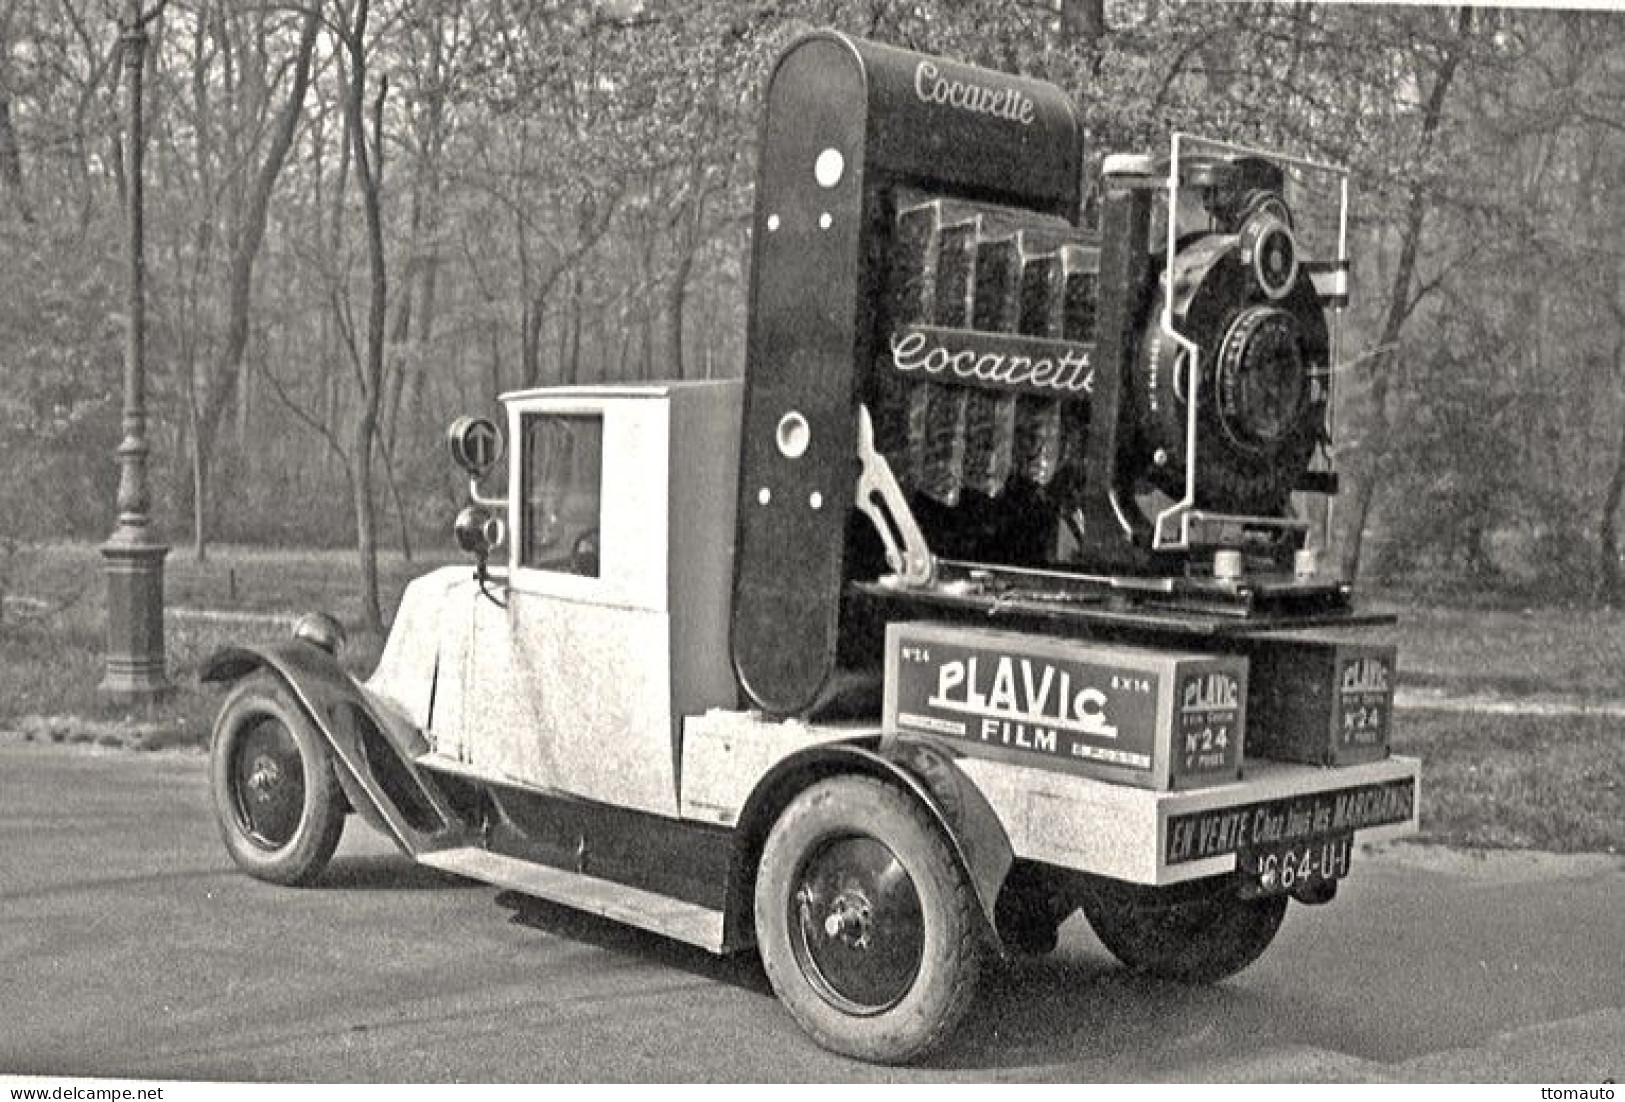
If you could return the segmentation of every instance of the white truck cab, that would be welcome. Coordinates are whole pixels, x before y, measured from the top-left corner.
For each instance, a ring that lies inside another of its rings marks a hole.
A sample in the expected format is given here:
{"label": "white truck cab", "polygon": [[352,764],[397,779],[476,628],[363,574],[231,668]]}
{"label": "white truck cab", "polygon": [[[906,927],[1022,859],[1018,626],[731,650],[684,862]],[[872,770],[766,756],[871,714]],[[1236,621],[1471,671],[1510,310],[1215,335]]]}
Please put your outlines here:
{"label": "white truck cab", "polygon": [[741,384],[727,381],[527,391],[504,396],[510,440],[503,563],[479,583],[463,568],[444,568],[408,587],[388,649],[368,687],[415,703],[409,715],[447,766],[492,772],[526,785],[607,800],[653,814],[677,815],[682,717],[739,703],[728,655],[728,596],[733,568],[728,548],[715,534],[732,530]]}

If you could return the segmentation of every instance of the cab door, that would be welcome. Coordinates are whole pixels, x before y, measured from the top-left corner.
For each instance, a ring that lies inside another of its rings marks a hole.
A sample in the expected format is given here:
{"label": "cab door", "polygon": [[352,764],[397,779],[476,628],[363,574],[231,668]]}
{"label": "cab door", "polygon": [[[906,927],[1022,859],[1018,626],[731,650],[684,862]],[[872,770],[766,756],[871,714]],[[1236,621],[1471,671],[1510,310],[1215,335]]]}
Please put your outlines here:
{"label": "cab door", "polygon": [[471,683],[481,686],[468,739],[479,744],[471,760],[483,772],[522,784],[662,814],[677,814],[670,657],[671,635],[665,576],[667,401],[659,392],[623,394],[525,395],[510,400],[510,558],[504,608],[483,601],[475,614]]}

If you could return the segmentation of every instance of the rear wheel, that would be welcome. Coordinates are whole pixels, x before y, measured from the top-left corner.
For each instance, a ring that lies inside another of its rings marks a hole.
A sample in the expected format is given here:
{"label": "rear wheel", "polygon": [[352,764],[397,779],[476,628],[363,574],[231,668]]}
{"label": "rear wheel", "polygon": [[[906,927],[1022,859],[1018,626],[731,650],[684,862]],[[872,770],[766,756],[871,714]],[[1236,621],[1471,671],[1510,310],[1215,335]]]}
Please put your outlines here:
{"label": "rear wheel", "polygon": [[1025,955],[1043,955],[1053,952],[1058,945],[1060,927],[1078,907],[1075,897],[1067,891],[1065,883],[1052,873],[1025,862],[1017,862],[1012,868],[998,897],[995,914],[997,932],[1007,949]]}
{"label": "rear wheel", "polygon": [[824,1048],[869,1061],[895,1064],[923,1056],[949,1036],[972,1002],[986,948],[978,906],[969,881],[939,828],[907,795],[874,779],[848,776],[818,782],[793,800],[774,825],[763,851],[755,892],[755,923],[763,964],[776,993],[800,1025]]}
{"label": "rear wheel", "polygon": [[255,878],[286,885],[307,884],[325,868],[337,845],[344,822],[345,801],[334,775],[327,746],[280,678],[263,671],[241,681],[230,693],[216,722],[212,738],[210,772],[213,798],[225,846],[239,867]]}
{"label": "rear wheel", "polygon": [[1150,889],[1125,885],[1090,893],[1082,906],[1089,922],[1106,948],[1131,970],[1184,983],[1197,984],[1217,982],[1242,970],[1260,957],[1278,932],[1288,906],[1287,896],[1241,897],[1230,882],[1192,888]]}

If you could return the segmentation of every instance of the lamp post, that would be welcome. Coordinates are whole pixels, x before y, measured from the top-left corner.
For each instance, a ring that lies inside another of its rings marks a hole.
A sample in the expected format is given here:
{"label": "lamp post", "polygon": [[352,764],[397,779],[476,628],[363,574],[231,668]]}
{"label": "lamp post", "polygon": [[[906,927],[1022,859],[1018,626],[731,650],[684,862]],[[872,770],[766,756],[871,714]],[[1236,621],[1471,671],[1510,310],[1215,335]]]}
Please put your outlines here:
{"label": "lamp post", "polygon": [[143,68],[148,40],[140,0],[129,0],[122,41],[127,92],[126,181],[129,271],[121,439],[116,451],[119,472],[116,527],[101,549],[107,583],[108,646],[101,692],[129,699],[151,699],[171,689],[166,672],[163,619],[163,566],[168,547],[160,542],[149,515],[151,501],[147,468],[148,449],[145,397],[145,314],[143,220]]}

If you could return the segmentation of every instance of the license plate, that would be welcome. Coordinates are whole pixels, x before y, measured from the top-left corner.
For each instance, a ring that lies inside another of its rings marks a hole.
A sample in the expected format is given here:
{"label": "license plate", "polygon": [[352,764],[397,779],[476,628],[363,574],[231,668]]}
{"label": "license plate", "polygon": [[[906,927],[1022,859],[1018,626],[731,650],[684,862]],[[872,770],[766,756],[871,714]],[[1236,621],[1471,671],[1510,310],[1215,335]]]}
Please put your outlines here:
{"label": "license plate", "polygon": [[1255,892],[1269,894],[1299,890],[1342,878],[1348,874],[1352,858],[1353,833],[1344,833],[1275,847],[1240,851],[1237,867]]}

